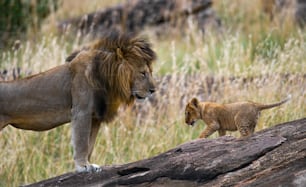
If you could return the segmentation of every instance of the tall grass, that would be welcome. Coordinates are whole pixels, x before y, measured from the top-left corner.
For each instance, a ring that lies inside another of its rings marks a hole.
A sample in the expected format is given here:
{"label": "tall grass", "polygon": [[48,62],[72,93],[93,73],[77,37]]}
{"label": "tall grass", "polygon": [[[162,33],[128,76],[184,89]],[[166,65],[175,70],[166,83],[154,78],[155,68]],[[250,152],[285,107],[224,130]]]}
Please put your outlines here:
{"label": "tall grass", "polygon": [[[192,139],[196,139],[205,127],[204,122],[198,122],[196,126],[190,127],[184,124],[184,106],[188,100],[195,96],[203,100],[209,100],[221,103],[249,100],[266,103],[270,103],[281,100],[290,93],[292,97],[291,101],[278,108],[263,111],[256,130],[267,128],[279,123],[306,117],[306,102],[305,98],[306,90],[305,78],[306,66],[306,34],[291,26],[284,31],[279,27],[270,28],[271,24],[268,20],[263,21],[261,13],[242,16],[248,12],[238,4],[228,1],[219,1],[216,8],[222,17],[228,16],[224,23],[226,29],[219,35],[207,32],[205,36],[195,30],[191,22],[190,28],[184,37],[169,37],[162,41],[154,37],[150,37],[158,56],[158,60],[154,67],[154,73],[159,84],[159,90],[155,95],[156,103],[147,101],[136,104],[136,109],[133,107],[120,109],[119,115],[112,123],[102,124],[91,161],[101,165],[120,164],[146,158],[160,153]],[[19,130],[9,126],[0,132],[0,159],[0,186],[16,186],[41,180],[73,170],[72,149],[70,145],[70,128],[68,124],[46,132],[33,132]],[[79,41],[68,43],[59,36],[46,36],[36,43],[27,42],[23,43],[18,51],[1,52],[1,68],[11,69],[19,65],[23,75],[37,73],[63,63],[65,58],[71,51],[79,46]],[[213,77],[215,82],[211,87],[206,84],[207,76]],[[239,1],[254,7],[254,1]],[[225,9],[223,3],[231,3],[230,8]],[[238,132],[229,134],[238,137]],[[217,138],[216,133],[210,138]],[[255,22],[249,23],[250,18]]]}

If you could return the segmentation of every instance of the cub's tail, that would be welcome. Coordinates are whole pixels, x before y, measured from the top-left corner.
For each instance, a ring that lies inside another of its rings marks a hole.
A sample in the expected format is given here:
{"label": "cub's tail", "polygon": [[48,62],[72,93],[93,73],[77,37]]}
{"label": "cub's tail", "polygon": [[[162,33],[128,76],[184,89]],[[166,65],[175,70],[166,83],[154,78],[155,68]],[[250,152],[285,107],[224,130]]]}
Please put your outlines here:
{"label": "cub's tail", "polygon": [[263,110],[271,108],[282,105],[283,104],[290,100],[292,96],[291,95],[290,93],[285,100],[284,98],[284,100],[277,103],[271,104],[257,104],[257,106],[259,110]]}

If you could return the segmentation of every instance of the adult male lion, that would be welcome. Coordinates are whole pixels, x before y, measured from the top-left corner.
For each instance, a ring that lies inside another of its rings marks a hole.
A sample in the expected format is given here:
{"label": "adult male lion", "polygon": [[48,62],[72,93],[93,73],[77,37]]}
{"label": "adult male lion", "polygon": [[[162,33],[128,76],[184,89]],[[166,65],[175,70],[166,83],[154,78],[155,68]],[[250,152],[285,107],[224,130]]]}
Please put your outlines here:
{"label": "adult male lion", "polygon": [[72,54],[68,59],[69,63],[54,68],[48,71],[19,80],[6,82],[0,82],[0,130],[9,125],[21,129],[37,131],[42,131],[51,129],[71,121],[72,133],[72,143],[74,150],[74,160],[77,171],[96,171],[100,170],[98,166],[94,164],[89,164],[89,159],[92,152],[99,127],[101,122],[110,122],[115,116],[120,105],[125,104],[131,104],[136,99],[144,99],[150,95],[155,91],[155,85],[152,75],[152,64],[155,59],[155,54],[150,45],[147,41],[141,38],[125,34],[120,34],[116,33],[108,36],[97,41],[88,47]]}

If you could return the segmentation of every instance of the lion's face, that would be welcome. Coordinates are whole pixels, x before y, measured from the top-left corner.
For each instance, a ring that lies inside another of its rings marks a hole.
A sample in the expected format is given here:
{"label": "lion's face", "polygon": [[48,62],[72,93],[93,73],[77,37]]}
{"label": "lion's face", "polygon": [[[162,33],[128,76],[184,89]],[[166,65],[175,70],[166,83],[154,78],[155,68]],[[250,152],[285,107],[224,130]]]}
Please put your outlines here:
{"label": "lion's face", "polygon": [[136,98],[136,100],[137,100],[141,101],[145,99],[153,93],[154,93],[156,89],[155,82],[152,76],[152,70],[148,66],[144,66],[142,67],[137,69],[137,70],[134,74],[134,79],[132,85],[132,96]]}
{"label": "lion's face", "polygon": [[199,102],[198,101],[196,98],[194,98],[186,105],[185,112],[185,120],[186,124],[193,126],[196,121],[201,118]]}

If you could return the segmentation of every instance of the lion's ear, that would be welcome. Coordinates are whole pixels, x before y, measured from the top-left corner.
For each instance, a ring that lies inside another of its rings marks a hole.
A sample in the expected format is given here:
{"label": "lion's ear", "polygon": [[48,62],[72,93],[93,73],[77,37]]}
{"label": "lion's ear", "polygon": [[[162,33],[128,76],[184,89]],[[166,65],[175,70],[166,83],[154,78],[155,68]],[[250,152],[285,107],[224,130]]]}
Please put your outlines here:
{"label": "lion's ear", "polygon": [[196,107],[200,106],[199,105],[199,102],[197,98],[194,98],[190,101],[192,102],[190,103]]}
{"label": "lion's ear", "polygon": [[123,59],[123,54],[122,50],[118,47],[116,50],[116,55],[121,59]]}
{"label": "lion's ear", "polygon": [[79,50],[77,51],[75,51],[71,54],[65,59],[66,62],[70,62],[82,51]]}

